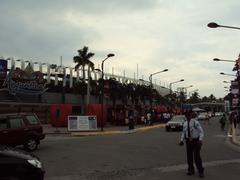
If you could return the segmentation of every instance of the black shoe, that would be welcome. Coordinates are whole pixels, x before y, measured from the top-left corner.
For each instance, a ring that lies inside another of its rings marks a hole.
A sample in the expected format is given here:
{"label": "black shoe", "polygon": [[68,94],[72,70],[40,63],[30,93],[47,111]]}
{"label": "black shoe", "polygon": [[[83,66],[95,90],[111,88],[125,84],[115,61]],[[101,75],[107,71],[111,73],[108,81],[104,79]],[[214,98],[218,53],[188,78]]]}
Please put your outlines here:
{"label": "black shoe", "polygon": [[189,171],[185,174],[188,175],[193,175],[194,173],[194,171]]}
{"label": "black shoe", "polygon": [[204,173],[202,172],[198,174],[200,175],[199,176],[200,178],[204,178]]}

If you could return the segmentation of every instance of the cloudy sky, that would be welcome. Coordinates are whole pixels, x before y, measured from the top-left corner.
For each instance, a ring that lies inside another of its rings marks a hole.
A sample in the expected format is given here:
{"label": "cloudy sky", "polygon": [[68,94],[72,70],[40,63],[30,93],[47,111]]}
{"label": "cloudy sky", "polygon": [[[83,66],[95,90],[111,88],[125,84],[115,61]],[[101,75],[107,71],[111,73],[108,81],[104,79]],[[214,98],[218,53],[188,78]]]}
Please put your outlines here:
{"label": "cloudy sky", "polygon": [[219,75],[219,72],[232,73],[233,63],[212,61],[213,58],[230,59],[237,59],[240,49],[240,31],[232,29],[221,28],[211,29],[206,26],[210,22],[216,22],[223,25],[240,26],[240,2],[236,0],[221,1],[217,0],[203,0],[199,1],[187,0],[50,0],[0,0],[0,28],[0,56],[37,61],[55,63],[59,64],[61,55],[65,66],[74,66],[73,56],[77,55],[77,50],[88,45],[90,52],[96,53],[92,60],[97,67],[108,53],[115,53],[114,57],[105,62],[105,72],[111,73],[114,69],[114,74],[123,75],[124,70],[127,77],[137,77],[147,80],[150,74],[168,68],[170,71],[153,76],[153,81],[165,85],[184,78],[184,82],[174,84],[173,89],[186,86],[193,85],[188,91],[198,89],[201,97],[213,94],[217,97],[222,97],[228,94],[225,90],[223,80],[230,81],[234,77]]}

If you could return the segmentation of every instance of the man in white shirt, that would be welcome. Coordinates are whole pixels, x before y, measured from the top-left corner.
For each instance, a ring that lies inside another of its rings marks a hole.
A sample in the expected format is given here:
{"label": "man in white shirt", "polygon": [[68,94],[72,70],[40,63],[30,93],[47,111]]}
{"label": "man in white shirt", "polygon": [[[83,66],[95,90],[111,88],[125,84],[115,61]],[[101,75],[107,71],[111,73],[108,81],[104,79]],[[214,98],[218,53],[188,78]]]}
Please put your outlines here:
{"label": "man in white shirt", "polygon": [[187,175],[192,175],[194,174],[194,170],[193,159],[194,158],[195,163],[199,173],[199,177],[204,177],[204,169],[202,165],[202,161],[200,153],[201,148],[202,144],[203,136],[204,138],[204,133],[200,123],[194,118],[196,118],[196,114],[194,112],[190,111],[187,111],[185,115],[187,119],[188,120],[184,122],[183,126],[183,130],[181,135],[181,139],[179,145],[183,145],[184,139],[186,143],[187,155],[188,170]]}

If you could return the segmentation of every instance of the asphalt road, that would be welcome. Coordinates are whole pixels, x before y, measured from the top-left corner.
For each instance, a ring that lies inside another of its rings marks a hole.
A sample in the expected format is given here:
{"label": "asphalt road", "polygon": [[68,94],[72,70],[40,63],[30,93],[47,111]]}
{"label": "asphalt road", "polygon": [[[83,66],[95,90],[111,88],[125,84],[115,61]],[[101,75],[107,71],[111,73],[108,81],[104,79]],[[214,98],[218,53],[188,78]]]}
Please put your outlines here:
{"label": "asphalt road", "polygon": [[[111,180],[120,179],[128,180],[135,179],[144,180],[148,179],[152,180],[159,179],[169,180],[194,179],[198,178],[196,174],[190,177],[186,177],[186,160],[185,147],[178,146],[180,136],[180,132],[165,132],[165,130],[160,128],[131,134],[109,135],[103,136],[81,137],[74,138],[70,137],[49,137],[44,140],[36,153],[44,163],[46,171],[46,180],[77,180],[88,179],[92,180],[97,179],[103,180],[107,179]],[[203,124],[205,135],[202,151],[202,157],[205,168],[205,179],[232,180],[239,179],[240,173],[240,148],[226,142],[226,133],[221,132],[219,126],[218,119],[214,118],[209,125]]]}

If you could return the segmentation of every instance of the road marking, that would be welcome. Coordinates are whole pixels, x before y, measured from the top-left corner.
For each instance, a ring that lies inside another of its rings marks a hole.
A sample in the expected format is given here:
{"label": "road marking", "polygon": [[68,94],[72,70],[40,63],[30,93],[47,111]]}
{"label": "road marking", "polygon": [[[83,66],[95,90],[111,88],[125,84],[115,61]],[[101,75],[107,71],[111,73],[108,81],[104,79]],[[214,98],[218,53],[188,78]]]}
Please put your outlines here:
{"label": "road marking", "polygon": [[222,138],[229,137],[227,135],[219,134],[214,136],[217,137]]}
{"label": "road marking", "polygon": [[[180,165],[175,165],[163,167],[154,168],[154,170],[160,171],[163,172],[170,172],[179,171],[187,169],[187,164],[178,164]],[[240,159],[234,159],[230,160],[220,160],[207,162],[203,163],[203,166],[206,167],[211,167],[216,166],[229,164],[234,163],[240,163]]]}

